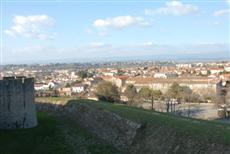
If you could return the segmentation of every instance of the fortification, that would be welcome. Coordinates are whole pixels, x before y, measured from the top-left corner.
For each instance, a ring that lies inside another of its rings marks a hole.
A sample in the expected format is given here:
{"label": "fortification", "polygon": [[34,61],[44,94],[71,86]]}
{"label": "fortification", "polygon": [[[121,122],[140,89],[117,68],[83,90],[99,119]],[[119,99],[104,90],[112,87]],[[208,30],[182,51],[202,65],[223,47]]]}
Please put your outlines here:
{"label": "fortification", "polygon": [[34,127],[37,125],[37,121],[35,105],[34,100],[34,79],[32,78],[20,77],[4,77],[3,80],[0,80],[0,129],[22,128],[29,128]]}

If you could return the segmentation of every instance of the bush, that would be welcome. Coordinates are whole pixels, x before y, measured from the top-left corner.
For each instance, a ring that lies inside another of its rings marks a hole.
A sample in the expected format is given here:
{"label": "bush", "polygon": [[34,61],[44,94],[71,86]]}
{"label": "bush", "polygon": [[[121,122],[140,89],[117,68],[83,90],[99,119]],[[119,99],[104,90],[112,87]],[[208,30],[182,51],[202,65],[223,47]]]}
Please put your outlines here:
{"label": "bush", "polygon": [[119,101],[120,97],[118,90],[118,87],[110,82],[105,81],[101,81],[97,86],[96,91],[96,93],[95,93],[99,100],[111,102],[114,102]]}

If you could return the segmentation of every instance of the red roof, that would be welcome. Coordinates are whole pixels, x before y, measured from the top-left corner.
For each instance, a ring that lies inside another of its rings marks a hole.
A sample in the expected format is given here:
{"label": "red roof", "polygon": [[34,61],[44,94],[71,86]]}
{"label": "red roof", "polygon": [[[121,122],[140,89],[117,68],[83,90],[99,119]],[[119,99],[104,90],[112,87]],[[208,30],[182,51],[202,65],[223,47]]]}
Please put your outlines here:
{"label": "red roof", "polygon": [[112,76],[102,76],[100,77],[104,80],[108,79],[112,79],[114,77]]}
{"label": "red roof", "polygon": [[224,68],[210,68],[210,70],[224,70]]}
{"label": "red roof", "polygon": [[118,78],[122,80],[125,80],[129,78],[128,76],[117,76],[114,78]]}
{"label": "red roof", "polygon": [[107,78],[107,80],[115,78],[118,79],[125,80],[129,78],[128,76],[101,76],[102,79],[106,80]]}

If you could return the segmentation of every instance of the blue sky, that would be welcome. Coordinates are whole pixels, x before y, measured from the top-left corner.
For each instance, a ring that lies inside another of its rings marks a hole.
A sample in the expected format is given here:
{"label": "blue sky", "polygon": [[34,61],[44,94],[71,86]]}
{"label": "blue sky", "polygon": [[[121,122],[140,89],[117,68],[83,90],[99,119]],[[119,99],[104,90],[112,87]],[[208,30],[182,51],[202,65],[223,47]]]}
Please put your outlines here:
{"label": "blue sky", "polygon": [[149,59],[160,57],[171,59],[178,57],[191,58],[229,58],[229,37],[230,33],[229,26],[230,1],[226,0],[215,0],[211,1],[205,0],[200,1],[196,0],[158,1],[151,0],[145,1],[112,1],[108,2],[104,1],[49,1],[23,1],[19,2],[11,0],[4,0],[2,4],[3,19],[1,19],[3,25],[2,29],[3,43],[3,63],[21,63],[60,62],[71,60],[71,62],[98,60],[108,60],[115,57],[119,58],[146,57]]}

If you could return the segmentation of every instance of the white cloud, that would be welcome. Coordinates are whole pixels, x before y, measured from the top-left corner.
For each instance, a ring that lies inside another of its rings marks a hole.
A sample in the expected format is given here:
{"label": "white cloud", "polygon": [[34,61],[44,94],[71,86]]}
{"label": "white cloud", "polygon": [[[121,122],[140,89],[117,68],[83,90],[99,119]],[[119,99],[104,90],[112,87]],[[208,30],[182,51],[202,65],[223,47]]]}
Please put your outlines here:
{"label": "white cloud", "polygon": [[11,28],[5,30],[5,34],[12,36],[20,36],[28,38],[34,38],[44,40],[52,39],[55,37],[56,33],[50,33],[46,31],[42,30],[45,29],[45,28],[54,26],[55,22],[54,19],[46,15],[35,15],[27,16],[15,15],[13,18],[13,26],[9,27]]}
{"label": "white cloud", "polygon": [[214,20],[213,25],[220,25],[221,23],[219,21],[215,21]]}
{"label": "white cloud", "polygon": [[230,5],[230,0],[228,0],[227,1]]}
{"label": "white cloud", "polygon": [[223,10],[219,10],[214,12],[213,14],[215,17],[222,16],[230,14],[230,9],[227,9]]}
{"label": "white cloud", "polygon": [[89,47],[103,47],[108,45],[102,42],[91,42],[90,44],[89,42]]}
{"label": "white cloud", "polygon": [[126,15],[128,16],[118,16],[113,18],[101,19],[96,19],[98,20],[94,21],[93,26],[100,29],[104,30],[108,30],[110,28],[118,29],[122,29],[128,27],[137,25],[140,26],[150,26],[150,23],[143,18],[142,17],[134,16]]}
{"label": "white cloud", "polygon": [[[210,42],[212,43],[204,42],[202,43],[200,42],[192,44],[182,44],[178,45],[166,44],[161,44],[149,42],[126,44],[110,44],[97,42],[91,43],[83,44],[77,47],[65,47],[61,48],[53,46],[49,46],[37,45],[20,48],[21,47],[12,47],[4,48],[7,53],[3,54],[4,58],[4,63],[40,63],[63,62],[80,62],[84,61],[88,62],[99,61],[108,61],[115,60],[116,57],[120,60],[128,58],[130,59],[135,58],[141,59],[142,58],[146,60],[152,58],[156,60],[174,59],[178,59],[182,58],[186,60],[193,59],[221,59],[226,58],[229,54],[229,43],[218,43]],[[91,45],[98,45],[98,47],[94,47]]]}
{"label": "white cloud", "polygon": [[178,1],[173,0],[175,1],[166,2],[166,6],[158,9],[146,9],[145,12],[146,15],[154,15],[158,14],[163,15],[168,15],[181,16],[186,15],[197,12],[199,9],[198,7],[190,4],[183,4],[182,2]]}
{"label": "white cloud", "polygon": [[153,44],[153,42],[149,41],[150,42],[145,42],[140,45],[144,46],[152,46]]}

